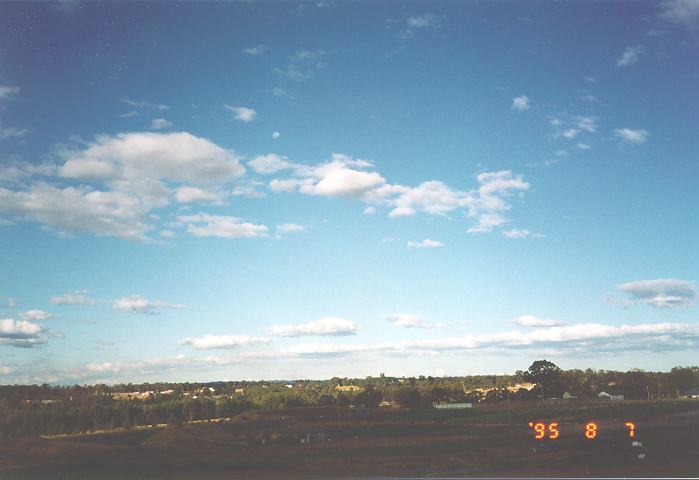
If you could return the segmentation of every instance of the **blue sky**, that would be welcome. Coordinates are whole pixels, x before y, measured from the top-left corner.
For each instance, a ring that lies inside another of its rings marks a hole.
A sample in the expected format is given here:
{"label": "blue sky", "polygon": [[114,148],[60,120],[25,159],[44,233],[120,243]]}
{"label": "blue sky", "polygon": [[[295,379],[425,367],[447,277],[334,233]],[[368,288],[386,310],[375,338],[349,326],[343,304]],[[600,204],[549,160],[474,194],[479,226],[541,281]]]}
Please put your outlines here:
{"label": "blue sky", "polygon": [[69,383],[172,380],[328,378],[333,376],[430,375],[513,372],[544,356],[565,368],[661,369],[696,363],[699,335],[697,312],[698,179],[699,1],[673,0],[664,2],[456,3],[278,3],[178,4],[2,3],[0,18],[0,270],[0,383],[31,382]]}

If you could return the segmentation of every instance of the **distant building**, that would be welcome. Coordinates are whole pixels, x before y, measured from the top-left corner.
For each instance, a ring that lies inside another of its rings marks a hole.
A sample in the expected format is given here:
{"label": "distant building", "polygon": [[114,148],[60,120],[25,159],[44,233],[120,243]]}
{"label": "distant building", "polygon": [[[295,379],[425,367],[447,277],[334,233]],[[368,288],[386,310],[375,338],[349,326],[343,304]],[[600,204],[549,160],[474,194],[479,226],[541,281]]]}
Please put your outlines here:
{"label": "distant building", "polygon": [[598,394],[598,398],[603,399],[605,399],[613,401],[623,401],[624,399],[624,395],[620,394],[611,394],[603,391]]}
{"label": "distant building", "polygon": [[683,396],[694,399],[699,398],[699,387],[695,387],[686,391]]}
{"label": "distant building", "polygon": [[336,385],[335,389],[342,392],[359,392],[363,391],[363,388],[355,385]]}
{"label": "distant building", "polygon": [[473,407],[472,403],[468,402],[451,403],[447,402],[434,402],[432,406],[436,409],[444,409],[448,410],[457,409],[468,409]]}

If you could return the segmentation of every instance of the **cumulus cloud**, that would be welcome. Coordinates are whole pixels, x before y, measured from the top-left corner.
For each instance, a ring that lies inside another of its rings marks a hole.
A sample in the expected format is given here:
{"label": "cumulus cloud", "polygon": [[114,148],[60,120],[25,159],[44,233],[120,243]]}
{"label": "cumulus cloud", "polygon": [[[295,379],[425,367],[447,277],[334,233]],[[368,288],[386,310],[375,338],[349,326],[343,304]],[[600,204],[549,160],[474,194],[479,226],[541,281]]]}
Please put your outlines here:
{"label": "cumulus cloud", "polygon": [[261,44],[250,47],[249,47],[242,49],[242,52],[247,55],[253,56],[257,56],[266,53],[269,49],[269,47],[265,45]]}
{"label": "cumulus cloud", "polygon": [[644,129],[639,129],[621,128],[614,131],[616,137],[621,139],[624,143],[631,144],[641,144],[646,142],[648,136],[648,132]]}
{"label": "cumulus cloud", "polygon": [[253,337],[246,335],[214,335],[208,334],[201,337],[190,338],[186,338],[180,341],[180,344],[190,346],[197,349],[231,349],[269,343],[272,341],[268,339]]}
{"label": "cumulus cloud", "polygon": [[617,288],[627,294],[629,303],[644,303],[657,308],[667,308],[688,307],[692,305],[697,301],[699,294],[694,283],[689,281],[676,279],[657,279],[653,280],[645,280],[629,282],[618,285]]}
{"label": "cumulus cloud", "polygon": [[169,308],[180,309],[185,308],[185,305],[172,303],[161,301],[151,301],[138,294],[134,294],[116,300],[112,303],[112,307],[116,310],[124,312],[146,314],[150,315],[162,313],[162,309],[171,309]]}
{"label": "cumulus cloud", "polygon": [[415,215],[420,212],[432,215],[445,215],[457,209],[467,209],[469,218],[477,220],[478,224],[468,231],[473,232],[488,232],[507,221],[503,213],[511,208],[509,198],[516,194],[520,195],[531,187],[521,176],[507,170],[480,173],[477,177],[479,188],[466,191],[457,190],[440,181],[434,180],[423,182],[415,187],[388,183],[385,178],[375,171],[372,162],[337,153],[327,162],[313,166],[296,164],[274,157],[261,161],[261,166],[273,165],[269,169],[276,169],[278,165],[292,170],[292,178],[275,178],[269,184],[270,190],[277,192],[298,192],[309,195],[354,197],[369,205],[364,213],[374,213],[377,206],[390,206],[389,217],[395,218]]}
{"label": "cumulus cloud", "polygon": [[225,149],[204,138],[197,137],[187,132],[159,133],[150,132],[138,132],[134,133],[122,133],[115,136],[101,135],[84,149],[67,153],[68,159],[59,171],[61,177],[85,180],[101,180],[108,181],[149,179],[153,180],[166,179],[178,181],[210,182],[215,181],[222,182],[242,175],[246,171],[240,162],[240,157],[233,152]]}
{"label": "cumulus cloud", "polygon": [[396,326],[404,327],[409,328],[424,328],[426,324],[422,318],[416,315],[400,313],[393,313],[385,315],[385,319],[389,322]]}
{"label": "cumulus cloud", "polygon": [[136,108],[145,109],[149,109],[162,111],[166,111],[170,109],[169,105],[161,104],[155,104],[145,101],[135,101],[128,98],[121,98],[120,101],[132,107]]}
{"label": "cumulus cloud", "polygon": [[699,0],[670,0],[659,3],[660,13],[660,18],[671,23],[680,24],[688,28],[693,29],[699,25]]}
{"label": "cumulus cloud", "polygon": [[291,223],[285,223],[276,225],[276,232],[279,234],[284,235],[282,234],[301,232],[305,231],[305,226],[299,224]]}
{"label": "cumulus cloud", "polygon": [[410,248],[421,249],[428,249],[444,247],[446,245],[439,241],[433,240],[428,238],[421,241],[408,241],[406,245]]}
{"label": "cumulus cloud", "polygon": [[557,320],[540,318],[532,315],[522,315],[514,319],[514,322],[518,325],[525,327],[548,327],[561,326],[565,323]]}
{"label": "cumulus cloud", "polygon": [[225,105],[225,108],[234,113],[235,119],[247,123],[252,121],[257,117],[257,112],[253,109],[248,107],[236,106]]}
{"label": "cumulus cloud", "polygon": [[179,187],[176,191],[175,196],[176,200],[181,203],[198,203],[223,204],[227,197],[227,195],[225,191],[218,189],[203,189],[196,187]]}
{"label": "cumulus cloud", "polygon": [[532,233],[531,231],[524,229],[512,229],[503,232],[503,235],[508,238],[516,239],[533,238],[542,238],[544,235],[537,233]]}
{"label": "cumulus cloud", "polygon": [[425,29],[434,29],[440,27],[444,18],[429,12],[423,13],[425,14],[411,16],[406,18],[404,28],[401,33],[401,37],[405,39],[413,37],[418,30]]}
{"label": "cumulus cloud", "polygon": [[84,305],[96,305],[97,302],[93,299],[89,297],[89,292],[86,290],[72,290],[62,295],[54,296],[50,299],[50,303],[56,305],[65,305],[69,306]]}
{"label": "cumulus cloud", "polygon": [[5,128],[0,128],[0,140],[3,140],[13,138],[19,138],[24,136],[28,131],[26,128],[20,128],[9,127]]}
{"label": "cumulus cloud", "polygon": [[86,187],[68,187],[61,189],[45,183],[38,183],[26,191],[15,191],[0,187],[0,210],[24,218],[36,221],[62,234],[72,234],[82,232],[88,232],[100,236],[113,236],[131,240],[147,240],[146,232],[152,228],[147,223],[148,207],[137,197],[123,192],[92,190]]}
{"label": "cumulus cloud", "polygon": [[520,95],[512,100],[511,109],[520,111],[524,111],[530,109],[530,102],[529,98],[525,95]]}
{"label": "cumulus cloud", "polygon": [[636,45],[638,46],[629,47],[623,52],[616,62],[617,67],[627,67],[636,64],[640,59],[646,52],[645,48],[641,45]]}
{"label": "cumulus cloud", "polygon": [[18,95],[20,91],[20,87],[0,84],[0,101],[5,100],[11,99]]}
{"label": "cumulus cloud", "polygon": [[155,130],[167,129],[173,126],[173,123],[163,118],[156,118],[152,120],[150,125],[150,129]]}
{"label": "cumulus cloud", "polygon": [[273,140],[277,140],[280,136],[280,132],[276,131],[275,130],[272,134],[272,138]]}
{"label": "cumulus cloud", "polygon": [[231,216],[226,216],[212,215],[204,213],[199,213],[192,215],[184,215],[176,217],[178,225],[186,227],[187,232],[197,237],[216,237],[233,239],[240,238],[248,238],[263,237],[267,236],[268,226],[245,222],[239,218]]}
{"label": "cumulus cloud", "polygon": [[310,195],[360,197],[365,193],[385,183],[385,179],[377,173],[366,171],[366,167],[372,167],[371,163],[365,160],[357,159],[341,154],[333,154],[330,161],[313,167],[297,165],[295,173],[300,178],[292,183],[284,183],[276,182],[276,188],[280,190],[287,188],[293,189],[297,188],[302,193]]}
{"label": "cumulus cloud", "polygon": [[19,315],[22,320],[33,321],[43,321],[55,318],[55,315],[38,309],[30,310],[24,312]]}
{"label": "cumulus cloud", "polygon": [[40,325],[27,320],[0,319],[0,345],[8,345],[17,347],[28,348],[43,346],[47,342],[48,336],[48,332]]}
{"label": "cumulus cloud", "polygon": [[272,153],[273,154],[260,155],[249,161],[247,163],[257,174],[270,174],[278,172],[278,171],[287,170],[295,166],[288,158]]}
{"label": "cumulus cloud", "polygon": [[291,324],[274,326],[269,329],[270,335],[285,337],[314,336],[341,336],[356,335],[358,329],[358,325],[352,321],[337,317],[325,317],[318,320],[300,324]]}
{"label": "cumulus cloud", "polygon": [[[297,50],[289,57],[287,65],[283,68],[273,68],[274,73],[294,81],[303,82],[309,80],[319,70],[325,67],[324,58],[329,54],[323,50]],[[281,89],[278,95],[277,89],[272,92],[276,96],[286,96],[286,92]]]}

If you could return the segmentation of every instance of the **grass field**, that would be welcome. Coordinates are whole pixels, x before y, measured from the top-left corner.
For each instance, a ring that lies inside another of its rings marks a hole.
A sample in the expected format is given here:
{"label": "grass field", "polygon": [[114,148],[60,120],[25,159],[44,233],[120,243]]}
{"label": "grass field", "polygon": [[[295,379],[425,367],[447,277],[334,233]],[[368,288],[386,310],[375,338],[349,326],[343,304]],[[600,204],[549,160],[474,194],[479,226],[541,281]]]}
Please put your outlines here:
{"label": "grass field", "polygon": [[[222,478],[411,476],[416,477],[493,476],[574,476],[620,477],[637,476],[659,477],[696,476],[699,471],[699,401],[666,402],[659,403],[637,402],[606,403],[602,402],[547,405],[523,402],[480,405],[468,410],[441,411],[430,409],[383,409],[367,410],[327,407],[247,412],[225,422],[190,424],[123,432],[82,435],[54,439],[28,438],[0,442],[0,478]],[[536,440],[529,421],[558,422],[559,438]],[[585,437],[587,422],[594,422],[599,426],[594,440]],[[636,425],[633,439],[629,435],[628,420]],[[633,446],[632,441],[641,442],[642,446]]]}

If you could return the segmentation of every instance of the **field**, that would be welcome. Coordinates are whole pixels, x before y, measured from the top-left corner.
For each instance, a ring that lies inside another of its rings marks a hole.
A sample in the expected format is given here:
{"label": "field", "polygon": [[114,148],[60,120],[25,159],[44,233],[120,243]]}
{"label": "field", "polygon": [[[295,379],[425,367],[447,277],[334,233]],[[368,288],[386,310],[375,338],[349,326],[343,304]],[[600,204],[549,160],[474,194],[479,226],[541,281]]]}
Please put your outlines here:
{"label": "field", "polygon": [[[479,405],[469,410],[439,411],[431,409],[361,409],[322,407],[247,412],[225,421],[56,438],[26,438],[1,441],[0,446],[0,478],[190,478],[351,477],[564,476],[569,477],[696,476],[699,471],[699,401],[669,401],[662,403],[633,402],[613,403],[605,402],[546,405],[525,402]],[[559,438],[536,440],[529,421],[558,422]],[[598,427],[595,439],[585,438],[586,425],[594,421]],[[629,420],[635,424],[634,438],[630,438]]]}

